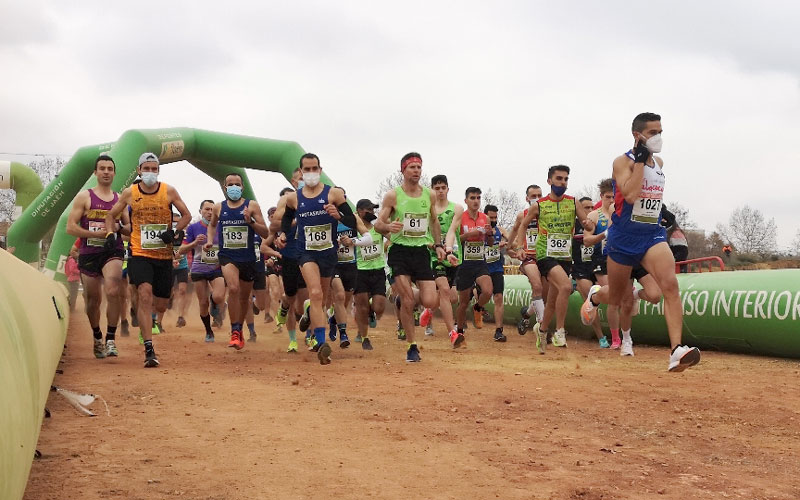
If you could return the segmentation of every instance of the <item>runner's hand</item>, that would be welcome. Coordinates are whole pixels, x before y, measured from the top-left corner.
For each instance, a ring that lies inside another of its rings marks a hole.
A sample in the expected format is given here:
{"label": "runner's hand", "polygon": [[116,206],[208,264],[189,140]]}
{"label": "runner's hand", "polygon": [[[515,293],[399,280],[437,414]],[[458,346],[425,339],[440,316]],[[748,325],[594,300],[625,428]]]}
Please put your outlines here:
{"label": "runner's hand", "polygon": [[328,214],[329,215],[338,221],[339,220],[341,219],[341,215],[338,209],[334,204],[329,203],[324,205],[324,207],[323,207]]}
{"label": "runner's hand", "polygon": [[389,224],[389,232],[392,233],[399,233],[403,228],[403,223],[399,221],[394,221]]}
{"label": "runner's hand", "polygon": [[[203,246],[203,249],[207,251],[208,250],[209,250],[213,247],[213,243],[209,241],[210,242],[206,242]],[[199,236],[198,237],[199,239]]]}
{"label": "runner's hand", "polygon": [[339,239],[339,243],[341,244],[349,247],[354,246],[354,243],[352,239],[347,236],[343,236]]}
{"label": "runner's hand", "polygon": [[441,246],[437,246],[435,249],[437,256],[437,257],[439,261],[443,261],[447,257],[447,253],[446,252]]}
{"label": "runner's hand", "polygon": [[447,255],[447,261],[453,266],[459,265],[458,264],[458,259],[454,254],[450,253],[451,254]]}
{"label": "runner's hand", "polygon": [[170,244],[175,238],[175,233],[171,228],[159,234],[159,238],[166,244]]}
{"label": "runner's hand", "polygon": [[185,232],[182,230],[180,230],[175,233],[173,241],[173,246],[180,246],[185,236]]}
{"label": "runner's hand", "polygon": [[640,140],[636,145],[633,150],[634,160],[635,163],[646,163],[650,159],[651,155],[650,151],[646,146],[644,141]]}
{"label": "runner's hand", "polygon": [[117,245],[118,234],[116,233],[111,233],[107,235],[106,240],[104,244],[104,249],[107,251],[111,251],[115,249]]}
{"label": "runner's hand", "polygon": [[198,234],[195,239],[194,245],[202,245],[206,242],[207,238],[208,237],[204,234]]}

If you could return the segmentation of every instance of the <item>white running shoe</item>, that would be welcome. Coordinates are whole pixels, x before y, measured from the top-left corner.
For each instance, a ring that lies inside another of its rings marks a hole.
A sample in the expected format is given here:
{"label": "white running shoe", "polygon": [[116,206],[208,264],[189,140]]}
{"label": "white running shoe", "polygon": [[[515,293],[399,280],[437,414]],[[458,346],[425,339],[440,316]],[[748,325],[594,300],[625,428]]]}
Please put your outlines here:
{"label": "white running shoe", "polygon": [[632,339],[627,340],[623,339],[621,344],[620,351],[620,356],[634,356],[633,345]]}
{"label": "white running shoe", "polygon": [[633,296],[634,298],[632,311],[631,316],[637,316],[639,313],[639,309],[641,300],[638,293],[639,289],[637,289],[634,285],[633,290]]}
{"label": "white running shoe", "polygon": [[681,372],[690,367],[699,363],[700,359],[700,352],[698,348],[684,345],[680,345],[671,353],[668,371],[673,372]]}
{"label": "white running shoe", "polygon": [[434,334],[434,330],[431,324],[429,323],[426,327],[425,332],[425,336],[433,336]]}
{"label": "white running shoe", "polygon": [[555,331],[552,338],[552,344],[556,347],[567,347],[566,336],[566,331],[562,328]]}

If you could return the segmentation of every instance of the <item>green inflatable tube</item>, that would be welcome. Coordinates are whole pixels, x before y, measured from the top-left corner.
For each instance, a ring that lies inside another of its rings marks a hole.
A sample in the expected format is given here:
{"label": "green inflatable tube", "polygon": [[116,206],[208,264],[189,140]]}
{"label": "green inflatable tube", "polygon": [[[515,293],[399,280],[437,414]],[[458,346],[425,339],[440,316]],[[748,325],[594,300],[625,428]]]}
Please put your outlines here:
{"label": "green inflatable tube", "polygon": [[62,351],[69,323],[69,305],[65,289],[7,252],[0,249],[0,379],[3,385],[0,391],[0,498],[12,500],[21,499],[24,493],[39,434],[47,398]]}
{"label": "green inflatable tube", "polygon": [[[678,280],[684,312],[683,342],[705,349],[794,358],[800,358],[800,269],[742,271],[678,274]],[[638,315],[633,317],[632,330],[634,342],[659,345],[670,345],[663,316],[663,301],[655,305],[640,300]],[[514,324],[520,320],[520,309],[528,305],[531,299],[530,287],[525,276],[505,276],[504,322]],[[583,325],[579,318],[579,309],[584,300],[576,291],[571,297],[565,326],[569,334],[593,338],[592,328]],[[604,332],[608,331],[604,305],[599,312]]]}
{"label": "green inflatable tube", "polygon": [[[119,192],[135,180],[138,158],[141,153],[151,151],[158,155],[162,164],[186,160],[216,180],[222,181],[225,174],[234,171],[242,175],[245,185],[244,196],[256,199],[244,168],[279,172],[289,179],[296,168],[304,151],[297,143],[236,135],[186,128],[170,129],[128,130],[116,142],[80,148],[56,178],[9,229],[8,244],[17,248],[16,255],[27,262],[38,261],[38,243],[53,226],[58,225],[47,257],[44,273],[64,282],[63,265],[74,238],[66,234],[66,213],[78,191],[94,186],[96,181],[92,174],[96,157],[105,151],[114,158],[118,173],[111,188]],[[322,181],[330,184],[330,179],[323,175]]]}
{"label": "green inflatable tube", "polygon": [[0,161],[0,189],[13,189],[16,193],[16,199],[14,213],[11,220],[17,220],[21,215],[22,211],[26,209],[43,190],[43,186],[39,177],[33,169],[21,163],[8,161]]}

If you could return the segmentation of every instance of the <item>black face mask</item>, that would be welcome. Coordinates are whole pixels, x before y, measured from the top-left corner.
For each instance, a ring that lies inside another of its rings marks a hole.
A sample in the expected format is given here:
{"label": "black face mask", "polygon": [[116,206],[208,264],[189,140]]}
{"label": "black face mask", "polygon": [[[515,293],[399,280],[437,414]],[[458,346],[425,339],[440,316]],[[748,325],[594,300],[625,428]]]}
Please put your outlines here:
{"label": "black face mask", "polygon": [[497,225],[497,221],[491,221],[490,224],[492,228],[496,227]]}
{"label": "black face mask", "polygon": [[368,212],[361,218],[365,221],[369,223],[377,219],[377,216],[373,213]]}

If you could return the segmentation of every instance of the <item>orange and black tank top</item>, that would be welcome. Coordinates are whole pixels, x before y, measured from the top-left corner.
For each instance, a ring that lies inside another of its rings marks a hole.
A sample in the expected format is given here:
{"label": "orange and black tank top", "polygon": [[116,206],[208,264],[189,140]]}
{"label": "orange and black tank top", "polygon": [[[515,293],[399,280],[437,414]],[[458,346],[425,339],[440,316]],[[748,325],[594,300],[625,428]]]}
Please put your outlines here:
{"label": "orange and black tank top", "polygon": [[168,184],[161,182],[156,192],[148,194],[140,191],[140,184],[132,184],[131,189],[131,224],[132,228],[130,244],[132,255],[162,260],[171,260],[173,256],[172,245],[164,243],[160,237],[161,233],[172,227],[172,208],[167,195]]}

